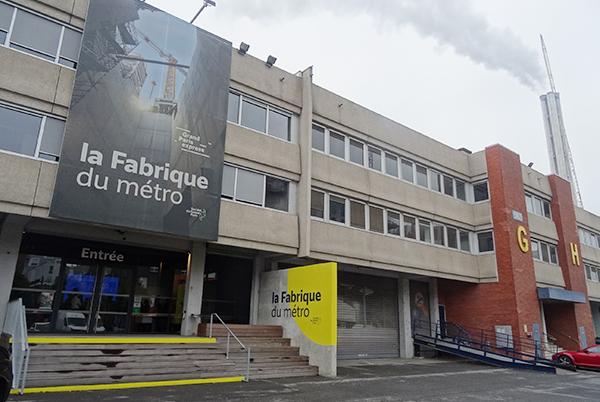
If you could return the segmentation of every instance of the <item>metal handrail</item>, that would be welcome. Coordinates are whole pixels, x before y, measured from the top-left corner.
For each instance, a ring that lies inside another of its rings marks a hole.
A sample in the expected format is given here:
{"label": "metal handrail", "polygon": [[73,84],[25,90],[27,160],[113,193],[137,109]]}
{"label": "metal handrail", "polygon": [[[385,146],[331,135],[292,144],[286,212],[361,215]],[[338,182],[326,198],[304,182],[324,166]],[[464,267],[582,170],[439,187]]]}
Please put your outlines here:
{"label": "metal handrail", "polygon": [[223,326],[228,331],[227,338],[226,359],[229,359],[230,343],[230,337],[232,336],[239,344],[242,350],[246,350],[247,354],[245,382],[249,382],[250,376],[250,367],[251,355],[250,348],[246,347],[239,339],[229,327],[221,318],[217,313],[211,313],[210,318],[209,333],[209,337],[212,338],[213,328],[213,317],[216,317]]}

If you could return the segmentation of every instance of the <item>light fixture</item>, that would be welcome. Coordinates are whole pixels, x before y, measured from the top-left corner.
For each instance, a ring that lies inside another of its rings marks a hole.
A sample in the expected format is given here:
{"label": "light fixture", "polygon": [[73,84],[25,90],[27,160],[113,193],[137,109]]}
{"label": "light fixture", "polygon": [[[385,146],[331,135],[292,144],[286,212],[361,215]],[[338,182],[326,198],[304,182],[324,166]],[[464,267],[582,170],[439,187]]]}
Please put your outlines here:
{"label": "light fixture", "polygon": [[530,168],[532,168],[534,164],[534,162],[530,162],[527,166]]}
{"label": "light fixture", "polygon": [[271,55],[269,55],[266,62],[267,67],[271,68],[275,63],[277,59],[277,58]]}
{"label": "light fixture", "polygon": [[246,43],[242,42],[241,42],[239,47],[238,52],[241,55],[245,55],[248,51],[250,47],[250,45]]}
{"label": "light fixture", "polygon": [[202,6],[190,22],[190,24],[193,24],[194,22],[205,8],[209,6],[216,7],[216,2],[212,0],[204,0],[204,2]]}

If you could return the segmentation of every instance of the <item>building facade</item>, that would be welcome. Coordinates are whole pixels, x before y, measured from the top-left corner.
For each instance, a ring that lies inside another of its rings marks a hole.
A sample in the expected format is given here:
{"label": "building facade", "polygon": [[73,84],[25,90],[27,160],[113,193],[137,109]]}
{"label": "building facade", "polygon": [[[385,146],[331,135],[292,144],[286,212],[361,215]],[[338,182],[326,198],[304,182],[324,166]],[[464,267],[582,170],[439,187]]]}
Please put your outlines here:
{"label": "building facade", "polygon": [[[514,337],[551,338],[566,349],[592,344],[600,329],[600,217],[573,205],[570,183],[554,175],[546,176],[522,164],[517,154],[497,144],[475,153],[451,148],[312,83],[312,67],[293,75],[254,57],[232,52],[218,240],[202,241],[172,234],[138,231],[115,225],[93,224],[50,217],[63,133],[73,93],[81,37],[86,19],[88,0],[0,0],[0,297],[0,321],[4,320],[7,301],[21,297],[26,307],[29,332],[110,334],[119,333],[178,333],[192,336],[214,311],[231,324],[260,324],[258,311],[261,273],[327,261],[338,262],[337,358],[413,356],[412,323],[450,321],[463,326],[511,333]],[[131,62],[126,74],[133,84],[145,80],[146,68]],[[167,101],[156,108],[172,111]]]}

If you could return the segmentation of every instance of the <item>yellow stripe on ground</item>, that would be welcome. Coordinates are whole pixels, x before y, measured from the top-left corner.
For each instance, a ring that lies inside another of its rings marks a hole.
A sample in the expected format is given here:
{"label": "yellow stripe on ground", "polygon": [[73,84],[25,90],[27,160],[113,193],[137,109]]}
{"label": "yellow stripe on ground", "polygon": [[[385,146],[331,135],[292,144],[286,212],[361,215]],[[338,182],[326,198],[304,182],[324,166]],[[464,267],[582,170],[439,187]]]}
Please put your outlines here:
{"label": "yellow stripe on ground", "polygon": [[200,337],[75,337],[38,337],[34,336],[27,339],[30,344],[205,344],[216,343],[216,338]]}
{"label": "yellow stripe on ground", "polygon": [[[31,388],[25,388],[24,394],[41,393],[76,392],[87,391],[112,390],[117,390],[141,388],[176,386],[207,384],[226,383],[239,382],[244,381],[245,376],[236,376],[234,377],[222,377],[195,379],[142,382],[103,384],[83,385],[61,386],[55,386]],[[12,395],[19,395],[18,390],[14,389],[10,391]]]}

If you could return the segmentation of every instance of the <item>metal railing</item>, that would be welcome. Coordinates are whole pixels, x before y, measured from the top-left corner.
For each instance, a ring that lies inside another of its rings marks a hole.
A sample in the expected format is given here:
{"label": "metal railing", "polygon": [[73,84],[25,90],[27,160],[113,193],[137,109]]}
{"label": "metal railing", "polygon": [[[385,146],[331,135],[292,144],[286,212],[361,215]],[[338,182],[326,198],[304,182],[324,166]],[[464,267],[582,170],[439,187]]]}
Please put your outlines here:
{"label": "metal railing", "polygon": [[229,359],[230,347],[230,338],[233,337],[237,341],[241,348],[241,350],[245,350],[247,352],[246,367],[246,371],[245,382],[249,382],[250,378],[250,371],[251,353],[250,348],[246,347],[239,339],[229,327],[225,323],[217,313],[213,313],[210,315],[209,336],[212,339],[213,329],[213,317],[216,317],[221,324],[227,331],[227,339],[226,354],[226,358]]}
{"label": "metal railing", "polygon": [[25,308],[22,303],[22,299],[18,299],[9,303],[7,307],[7,312],[5,321],[3,331],[11,336],[11,354],[13,377],[13,382],[12,387],[23,394],[26,380],[29,361],[29,349],[26,320]]}

